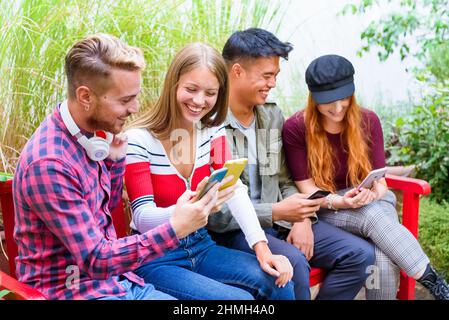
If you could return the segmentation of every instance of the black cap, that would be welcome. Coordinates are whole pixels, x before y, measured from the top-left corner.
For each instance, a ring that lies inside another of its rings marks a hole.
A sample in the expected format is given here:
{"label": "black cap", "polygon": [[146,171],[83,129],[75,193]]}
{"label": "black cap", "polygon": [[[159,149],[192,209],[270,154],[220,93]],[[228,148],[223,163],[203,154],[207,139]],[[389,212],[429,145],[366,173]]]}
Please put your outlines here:
{"label": "black cap", "polygon": [[346,98],[352,95],[355,91],[354,80],[354,68],[350,61],[341,56],[335,55],[324,55],[312,61],[308,67],[305,74],[305,79],[313,99],[316,103],[323,104],[329,103]]}

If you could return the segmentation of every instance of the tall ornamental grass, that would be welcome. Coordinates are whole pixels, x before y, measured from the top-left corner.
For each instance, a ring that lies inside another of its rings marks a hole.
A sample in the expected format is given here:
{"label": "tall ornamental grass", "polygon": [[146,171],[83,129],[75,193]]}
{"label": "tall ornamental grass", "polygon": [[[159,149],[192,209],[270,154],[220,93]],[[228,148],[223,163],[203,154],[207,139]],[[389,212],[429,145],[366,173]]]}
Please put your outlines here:
{"label": "tall ornamental grass", "polygon": [[280,27],[288,2],[263,0],[242,0],[238,1],[226,0],[126,0],[104,1],[82,0],[69,1],[47,0],[24,0],[20,1],[0,0],[0,171],[13,173],[19,154],[26,142],[40,123],[66,95],[66,89],[63,63],[66,52],[74,42],[89,34],[100,32],[113,34],[128,43],[143,49],[148,66],[143,75],[142,110],[156,98],[168,65],[175,52],[189,42],[198,41],[207,42],[220,50],[227,38],[233,31],[249,27],[262,27],[276,33]]}

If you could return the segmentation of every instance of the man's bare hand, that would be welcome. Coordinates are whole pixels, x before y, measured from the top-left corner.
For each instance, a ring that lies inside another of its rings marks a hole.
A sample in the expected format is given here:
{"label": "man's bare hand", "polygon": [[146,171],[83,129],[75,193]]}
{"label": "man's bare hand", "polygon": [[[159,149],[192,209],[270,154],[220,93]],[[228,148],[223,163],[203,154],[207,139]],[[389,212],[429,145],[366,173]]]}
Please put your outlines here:
{"label": "man's bare hand", "polygon": [[283,220],[294,223],[303,221],[305,218],[309,218],[315,215],[315,212],[319,210],[323,199],[319,199],[309,200],[306,195],[298,193],[292,195],[277,203],[273,204],[272,211],[273,217],[273,221]]}

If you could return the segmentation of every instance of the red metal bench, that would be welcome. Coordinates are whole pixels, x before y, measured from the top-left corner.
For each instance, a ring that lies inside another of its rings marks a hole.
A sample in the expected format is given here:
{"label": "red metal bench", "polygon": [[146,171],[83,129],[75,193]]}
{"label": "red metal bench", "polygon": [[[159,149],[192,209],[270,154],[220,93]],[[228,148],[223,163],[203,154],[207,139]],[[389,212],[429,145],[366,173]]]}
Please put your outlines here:
{"label": "red metal bench", "polygon": [[[17,247],[13,239],[14,219],[14,210],[12,196],[12,180],[4,182],[0,182],[0,202],[3,214],[3,220],[5,231],[6,243],[9,260],[10,276],[0,270],[0,291],[6,289],[12,292],[7,298],[20,299],[45,299],[45,297],[38,291],[31,287],[21,283],[15,279],[15,264],[14,260],[17,255]],[[406,228],[410,230],[416,238],[418,235],[418,226],[419,204],[420,196],[429,194],[431,191],[430,185],[425,181],[417,179],[388,175],[386,178],[388,186],[392,189],[403,191],[403,199],[402,222]],[[123,203],[113,210],[112,215],[114,224],[118,237],[126,237],[128,221]],[[415,296],[414,288],[415,286],[415,280],[409,277],[401,270],[400,285],[397,298],[403,300],[413,300]],[[320,269],[312,268],[310,276],[310,287],[321,284],[327,271]]]}

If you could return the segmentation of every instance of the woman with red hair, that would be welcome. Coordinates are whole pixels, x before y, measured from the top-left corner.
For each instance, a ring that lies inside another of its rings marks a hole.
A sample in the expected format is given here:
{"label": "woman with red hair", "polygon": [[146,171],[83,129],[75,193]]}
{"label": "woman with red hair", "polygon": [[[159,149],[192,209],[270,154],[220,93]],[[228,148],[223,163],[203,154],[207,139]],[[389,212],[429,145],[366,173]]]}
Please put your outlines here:
{"label": "woman with red hair", "polygon": [[302,193],[312,193],[319,189],[331,191],[329,195],[323,199],[319,213],[319,218],[338,227],[372,241],[376,247],[376,268],[367,271],[379,277],[366,285],[368,299],[392,299],[396,298],[398,267],[427,288],[437,300],[449,300],[449,288],[443,277],[436,272],[416,239],[398,220],[395,204],[396,200],[394,194],[388,189],[384,178],[372,184],[371,188],[356,188],[371,170],[385,167],[385,159],[382,128],[379,119],[375,113],[358,105],[354,95],[354,68],[350,61],[338,55],[326,55],[313,60],[306,70],[306,80],[309,90],[308,102],[306,108],[297,112],[286,121],[283,130],[283,140],[288,166],[296,185]]}

